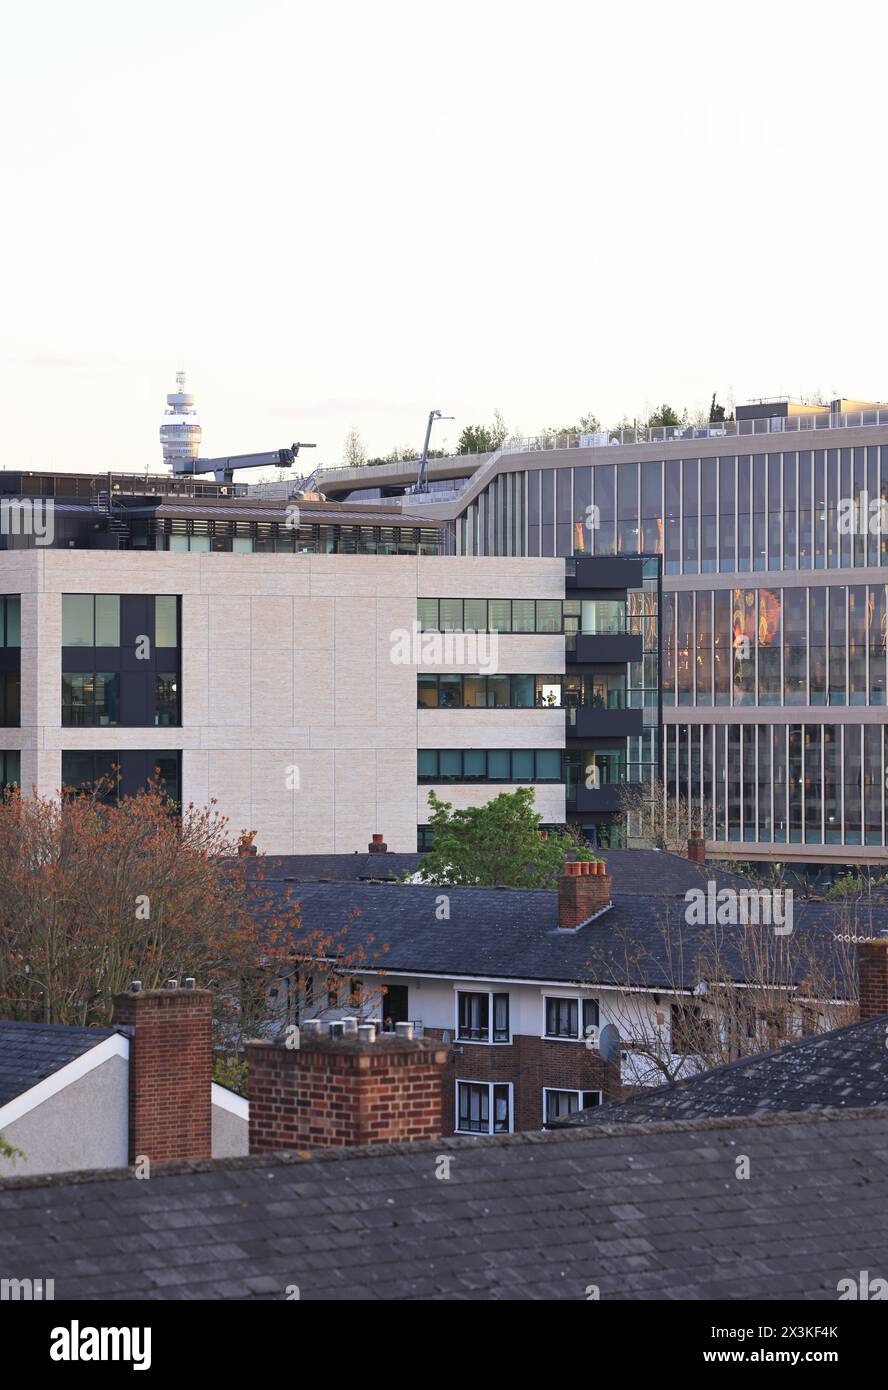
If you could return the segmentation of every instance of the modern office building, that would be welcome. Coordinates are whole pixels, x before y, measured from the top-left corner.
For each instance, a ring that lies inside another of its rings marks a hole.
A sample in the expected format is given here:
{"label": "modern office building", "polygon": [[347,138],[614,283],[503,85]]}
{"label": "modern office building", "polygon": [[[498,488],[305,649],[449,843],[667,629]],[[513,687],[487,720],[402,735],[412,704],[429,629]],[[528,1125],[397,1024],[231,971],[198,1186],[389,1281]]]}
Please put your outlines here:
{"label": "modern office building", "polygon": [[[454,525],[453,548],[458,555],[542,557],[656,554],[662,558],[663,777],[670,792],[703,807],[709,850],[729,857],[841,863],[888,859],[888,750],[885,745],[888,547],[888,408],[854,400],[815,405],[783,399],[740,406],[733,420],[707,426],[603,431],[599,434],[510,441],[495,454],[431,461],[430,479],[451,494],[445,502],[428,493],[423,512]],[[404,463],[352,471],[328,470],[319,481],[327,496],[391,506],[416,474]]]}
{"label": "modern office building", "polygon": [[403,508],[267,495],[272,489],[175,477],[0,473],[0,671],[2,776],[46,795],[114,774],[123,793],[135,790],[157,770],[182,804],[215,802],[234,832],[254,829],[258,848],[277,854],[363,851],[378,832],[395,852],[427,844],[428,794],[433,789],[456,806],[480,805],[500,790],[531,784],[545,826],[577,821],[598,844],[617,839],[620,784],[647,772],[657,754],[659,560],[622,556],[454,556],[448,523]]}

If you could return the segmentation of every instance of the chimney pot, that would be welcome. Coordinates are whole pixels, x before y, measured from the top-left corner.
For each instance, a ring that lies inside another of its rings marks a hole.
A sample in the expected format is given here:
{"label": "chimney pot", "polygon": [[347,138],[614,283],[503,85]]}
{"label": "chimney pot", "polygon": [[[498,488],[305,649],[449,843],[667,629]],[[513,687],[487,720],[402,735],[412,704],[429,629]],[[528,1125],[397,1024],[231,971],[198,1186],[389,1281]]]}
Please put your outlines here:
{"label": "chimney pot", "polygon": [[687,852],[687,856],[690,861],[700,865],[705,865],[706,859],[706,846],[702,831],[698,830],[692,830],[688,841]]}
{"label": "chimney pot", "polygon": [[358,1034],[360,1041],[370,1043],[376,1042],[376,1025],[372,1023],[367,1023],[359,1025]]}
{"label": "chimney pot", "polygon": [[141,992],[142,988],[142,980],[133,980],[130,985],[130,993],[137,993]]}
{"label": "chimney pot", "polygon": [[178,986],[177,980],[173,978],[166,980],[165,987],[166,990],[176,990]]}
{"label": "chimney pot", "polygon": [[196,986],[196,982],[195,977],[186,977],[184,981],[184,988],[189,990],[193,990]]}
{"label": "chimney pot", "polygon": [[395,1032],[397,1036],[409,1040],[413,1040],[413,1023],[408,1021],[404,1021],[395,1023]]}
{"label": "chimney pot", "polygon": [[612,881],[604,865],[590,861],[582,863],[565,863],[565,874],[558,881],[559,930],[573,930],[610,904]]}
{"label": "chimney pot", "polygon": [[368,853],[387,853],[387,846],[381,833],[374,833],[368,848]]}
{"label": "chimney pot", "polygon": [[870,940],[858,941],[857,946],[859,985],[859,1016],[862,1022],[888,1014],[888,938],[880,937]]}

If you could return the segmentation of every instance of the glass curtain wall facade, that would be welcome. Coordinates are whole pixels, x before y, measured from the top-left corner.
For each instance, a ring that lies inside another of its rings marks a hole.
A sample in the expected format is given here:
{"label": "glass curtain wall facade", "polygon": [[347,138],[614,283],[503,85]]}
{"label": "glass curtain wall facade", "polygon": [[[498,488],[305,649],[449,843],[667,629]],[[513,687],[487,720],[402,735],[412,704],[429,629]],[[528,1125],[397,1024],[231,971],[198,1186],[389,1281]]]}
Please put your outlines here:
{"label": "glass curtain wall facade", "polygon": [[511,456],[508,468],[473,499],[456,525],[457,554],[542,556],[659,554],[663,564],[661,647],[664,723],[662,771],[669,790],[705,805],[708,838],[751,848],[784,845],[887,846],[884,728],[888,683],[888,433],[879,413],[830,430],[823,447],[798,447],[821,442],[821,429],[726,440],[701,439],[688,447],[672,443],[664,451],[689,457],[639,458],[655,446],[597,449],[601,462],[585,462],[565,448]]}

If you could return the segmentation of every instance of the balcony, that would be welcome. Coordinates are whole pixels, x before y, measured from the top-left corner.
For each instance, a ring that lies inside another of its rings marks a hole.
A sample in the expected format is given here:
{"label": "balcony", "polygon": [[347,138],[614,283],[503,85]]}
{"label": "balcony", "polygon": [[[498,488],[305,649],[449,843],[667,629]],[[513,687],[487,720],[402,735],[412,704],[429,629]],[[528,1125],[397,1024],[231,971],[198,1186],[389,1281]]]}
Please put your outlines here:
{"label": "balcony", "polygon": [[616,738],[640,736],[644,733],[644,711],[639,708],[612,707],[603,705],[581,705],[566,709],[566,734],[569,739]]}
{"label": "balcony", "polygon": [[642,659],[644,649],[642,636],[623,631],[621,632],[584,632],[566,633],[565,638],[566,659],[569,665],[585,665],[619,663],[623,664]]}
{"label": "balcony", "polygon": [[581,783],[579,786],[572,785],[567,789],[566,802],[566,812],[571,813],[593,813],[616,812],[621,809],[621,783],[606,784],[595,788],[590,788]]}

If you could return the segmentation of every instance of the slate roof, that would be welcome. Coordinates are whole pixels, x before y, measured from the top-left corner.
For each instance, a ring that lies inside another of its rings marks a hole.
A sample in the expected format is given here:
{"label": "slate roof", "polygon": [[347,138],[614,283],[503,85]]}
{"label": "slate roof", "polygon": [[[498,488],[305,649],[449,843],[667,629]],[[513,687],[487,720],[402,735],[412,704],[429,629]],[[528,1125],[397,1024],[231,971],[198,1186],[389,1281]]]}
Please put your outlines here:
{"label": "slate roof", "polygon": [[4,1105],[77,1058],[119,1030],[111,1028],[80,1027],[9,1021],[0,1021],[0,1105]]}
{"label": "slate roof", "polygon": [[718,1067],[677,1084],[657,1088],[621,1103],[582,1112],[563,1125],[583,1125],[712,1119],[725,1116],[755,1115],[888,1105],[888,1014],[787,1044],[771,1053],[758,1055]]}
{"label": "slate roof", "polygon": [[[613,905],[576,932],[558,931],[558,894],[554,891],[357,883],[304,883],[296,885],[268,881],[257,892],[263,909],[269,896],[280,902],[286,892],[299,904],[303,929],[336,936],[346,925],[345,949],[366,946],[368,968],[433,975],[594,983],[624,988],[628,979],[636,987],[692,989],[701,976],[700,961],[710,964],[717,953],[721,978],[749,979],[749,927],[697,927],[684,922],[685,897],[614,895]],[[888,905],[847,907],[823,902],[795,902],[793,945],[785,956],[796,983],[813,976],[833,982],[849,978],[855,967],[853,946],[835,942],[836,930],[867,936],[888,934]],[[446,898],[450,917],[442,919],[438,911]],[[850,986],[838,996],[846,999],[854,992]]]}
{"label": "slate roof", "polygon": [[[724,872],[715,864],[699,866],[687,859],[671,853],[640,850],[613,850],[602,854],[612,878],[614,893],[676,895],[693,888],[705,888],[713,880],[718,888],[732,887],[738,890],[748,887],[748,880],[740,875]],[[260,857],[253,861],[266,878],[287,878],[299,881],[358,881],[362,879],[398,879],[418,871],[424,856],[418,853],[389,853],[382,854],[283,855]]]}
{"label": "slate roof", "polygon": [[739,891],[749,887],[749,880],[741,875],[724,871],[715,862],[700,866],[687,858],[669,852],[644,849],[614,849],[600,853],[613,880],[613,892],[620,894],[661,894],[665,896],[684,894],[688,889],[702,888],[705,892],[708,882],[716,882],[716,889],[733,888]]}
{"label": "slate roof", "polygon": [[248,873],[252,876],[262,874],[267,879],[285,879],[297,881],[317,881],[356,882],[362,880],[399,880],[406,874],[417,872],[422,857],[419,853],[350,854],[261,856],[246,862]]}
{"label": "slate roof", "polygon": [[[27,1270],[55,1280],[55,1299],[284,1299],[294,1284],[303,1300],[586,1300],[588,1285],[598,1285],[601,1299],[836,1299],[838,1281],[863,1269],[883,1271],[888,1243],[888,1110],[708,1122],[628,1126],[487,1138],[452,1138],[419,1144],[156,1167],[149,1182],[136,1182],[128,1171],[0,1181],[0,1277],[18,1277]],[[736,1180],[735,1160],[742,1153],[751,1160],[750,1180]],[[441,1152],[452,1158],[448,1181],[435,1177]]]}

